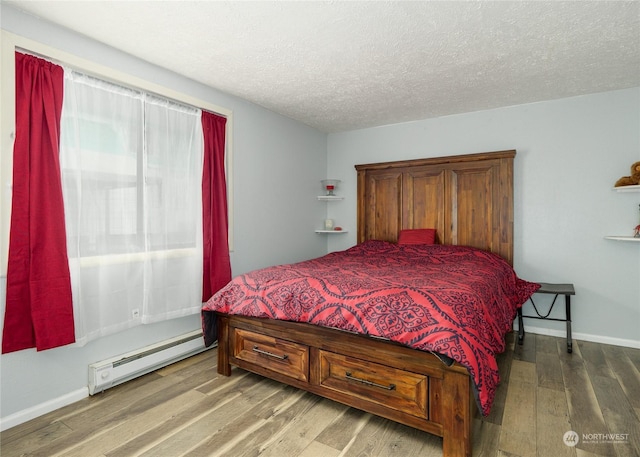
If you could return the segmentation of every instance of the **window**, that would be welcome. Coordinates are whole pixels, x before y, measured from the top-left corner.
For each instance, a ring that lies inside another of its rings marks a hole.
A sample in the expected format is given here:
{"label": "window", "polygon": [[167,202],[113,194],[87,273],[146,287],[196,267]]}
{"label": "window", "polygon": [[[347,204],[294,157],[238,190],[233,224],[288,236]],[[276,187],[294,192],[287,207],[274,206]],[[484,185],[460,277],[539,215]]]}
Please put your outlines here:
{"label": "window", "polygon": [[64,99],[62,107],[60,153],[68,250],[77,339],[83,342],[139,324],[169,319],[199,312],[201,303],[203,268],[202,219],[203,135],[201,110],[140,90],[125,87],[74,71],[65,70]]}
{"label": "window", "polygon": [[171,100],[120,86],[76,72],[67,72],[65,79],[65,92],[61,123],[61,157],[68,237],[69,243],[77,248],[72,253],[79,257],[166,250],[196,247],[196,236],[201,224],[198,216],[202,156],[202,128],[200,122],[200,110]]}
{"label": "window", "polygon": [[[15,99],[15,51],[39,55],[64,67],[66,78],[60,142],[61,169],[65,200],[65,216],[73,294],[73,310],[77,340],[81,345],[92,339],[143,323],[153,322],[200,312],[202,293],[202,260],[196,261],[202,241],[202,211],[193,211],[201,204],[196,196],[202,184],[202,128],[200,114],[202,109],[223,115],[222,132],[226,174],[231,178],[232,115],[230,111],[56,50],[3,31],[1,81],[3,100]],[[10,103],[2,103],[0,134],[2,140],[0,205],[2,237],[0,242],[2,266],[6,268],[11,200],[10,186],[13,163],[11,132],[15,131],[15,107]],[[232,193],[227,191],[230,235],[232,231]]]}
{"label": "window", "polygon": [[[97,75],[102,79],[121,85],[146,91],[187,105],[199,107],[226,117],[226,153],[225,164],[227,177],[229,224],[229,249],[233,249],[233,112],[228,109],[128,74],[107,66],[96,63],[15,34],[2,30],[0,57],[0,88],[3,101],[14,99],[15,81],[14,52],[25,51],[55,61],[86,74]],[[7,256],[10,221],[13,141],[15,128],[15,109],[13,103],[1,103],[0,109],[0,276],[6,276]],[[90,119],[86,121],[93,124],[90,128],[96,129],[99,135],[104,126]],[[120,227],[121,232],[132,231],[131,227]],[[86,141],[95,141],[90,136]],[[112,138],[116,138],[112,131]],[[115,192],[127,192],[125,190]]]}

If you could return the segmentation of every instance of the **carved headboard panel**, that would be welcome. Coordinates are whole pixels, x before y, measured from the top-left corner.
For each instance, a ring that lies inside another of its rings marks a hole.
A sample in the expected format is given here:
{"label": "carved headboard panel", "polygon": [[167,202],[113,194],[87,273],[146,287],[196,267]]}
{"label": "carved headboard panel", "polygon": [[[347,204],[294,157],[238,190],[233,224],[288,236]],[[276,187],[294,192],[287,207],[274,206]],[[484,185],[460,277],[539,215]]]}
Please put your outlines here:
{"label": "carved headboard panel", "polygon": [[485,153],[361,165],[356,165],[358,184],[358,242],[374,239],[396,242],[400,229],[423,228],[437,228],[438,243],[472,246],[500,254],[512,265],[513,257],[513,162],[516,152],[510,150]]}

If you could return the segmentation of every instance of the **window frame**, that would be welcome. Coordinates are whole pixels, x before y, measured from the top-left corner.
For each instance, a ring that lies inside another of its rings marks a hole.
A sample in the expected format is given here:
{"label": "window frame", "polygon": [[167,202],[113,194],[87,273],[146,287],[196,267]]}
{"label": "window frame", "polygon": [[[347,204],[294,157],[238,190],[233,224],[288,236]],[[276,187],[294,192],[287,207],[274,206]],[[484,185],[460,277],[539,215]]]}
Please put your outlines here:
{"label": "window frame", "polygon": [[[169,88],[106,66],[84,59],[33,40],[1,30],[0,43],[0,98],[2,102],[0,108],[0,276],[6,278],[10,227],[12,185],[13,173],[13,145],[15,134],[15,52],[26,52],[51,61],[62,66],[117,84],[154,94],[196,107],[226,117],[225,171],[226,177],[229,230],[228,234],[229,250],[233,250],[233,110],[219,106]],[[115,256],[122,262],[136,261],[128,256]],[[86,258],[89,264],[91,258]]]}

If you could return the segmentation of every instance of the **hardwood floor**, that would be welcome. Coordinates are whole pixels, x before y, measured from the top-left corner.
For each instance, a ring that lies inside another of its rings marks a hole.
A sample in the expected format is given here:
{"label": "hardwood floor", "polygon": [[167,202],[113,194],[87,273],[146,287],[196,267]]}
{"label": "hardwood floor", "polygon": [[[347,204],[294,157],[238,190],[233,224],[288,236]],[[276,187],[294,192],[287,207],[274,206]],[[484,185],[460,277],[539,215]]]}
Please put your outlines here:
{"label": "hardwood floor", "polygon": [[[120,457],[125,456],[172,457],[185,456],[343,457],[356,456],[387,457],[442,456],[442,442],[440,438],[341,405],[237,369],[227,379],[216,373],[215,350],[201,354],[3,432],[0,437],[1,457],[36,456]],[[548,457],[640,456],[640,350],[576,341],[571,355],[567,353],[565,339],[528,334],[523,346],[517,346],[511,333],[507,352],[500,356],[502,382],[490,416],[476,421],[473,455],[509,457],[541,456]],[[563,437],[567,431],[577,432],[578,444],[571,447],[564,444]]]}

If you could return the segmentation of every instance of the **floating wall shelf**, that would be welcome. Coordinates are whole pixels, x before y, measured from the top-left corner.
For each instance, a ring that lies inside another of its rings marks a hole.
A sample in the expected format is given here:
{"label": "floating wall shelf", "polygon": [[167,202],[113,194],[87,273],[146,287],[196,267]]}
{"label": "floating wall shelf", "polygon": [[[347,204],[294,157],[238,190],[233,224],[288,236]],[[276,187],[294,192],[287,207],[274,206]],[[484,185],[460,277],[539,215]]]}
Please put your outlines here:
{"label": "floating wall shelf", "polygon": [[[621,241],[640,242],[640,238],[631,236],[606,236],[603,238],[610,240]],[[613,190],[620,193],[625,192],[640,192],[640,185],[633,185],[627,186],[614,187]]]}
{"label": "floating wall shelf", "polygon": [[613,190],[617,192],[640,192],[640,185],[632,185],[630,186],[626,186],[614,187]]}
{"label": "floating wall shelf", "polygon": [[342,196],[330,196],[326,195],[324,196],[317,196],[317,199],[321,201],[337,201],[342,200],[345,198]]}

